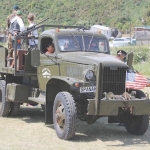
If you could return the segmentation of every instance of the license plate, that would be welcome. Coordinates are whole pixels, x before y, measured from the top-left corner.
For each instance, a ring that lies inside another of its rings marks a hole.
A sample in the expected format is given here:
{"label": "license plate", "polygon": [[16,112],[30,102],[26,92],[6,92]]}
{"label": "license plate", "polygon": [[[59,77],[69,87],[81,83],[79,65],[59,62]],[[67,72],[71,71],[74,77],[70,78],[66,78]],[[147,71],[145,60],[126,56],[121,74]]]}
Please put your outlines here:
{"label": "license plate", "polygon": [[84,93],[95,92],[96,90],[96,86],[90,86],[88,87],[80,87],[80,93]]}

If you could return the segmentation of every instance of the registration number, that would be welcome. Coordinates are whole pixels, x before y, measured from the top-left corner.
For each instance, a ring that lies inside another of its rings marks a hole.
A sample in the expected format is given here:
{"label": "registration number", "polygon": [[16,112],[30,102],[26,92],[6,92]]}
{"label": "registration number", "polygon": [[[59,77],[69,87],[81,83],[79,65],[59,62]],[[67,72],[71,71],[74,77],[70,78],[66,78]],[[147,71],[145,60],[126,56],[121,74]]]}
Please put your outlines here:
{"label": "registration number", "polygon": [[80,87],[80,93],[84,93],[95,92],[96,90],[96,86],[90,86],[88,87]]}

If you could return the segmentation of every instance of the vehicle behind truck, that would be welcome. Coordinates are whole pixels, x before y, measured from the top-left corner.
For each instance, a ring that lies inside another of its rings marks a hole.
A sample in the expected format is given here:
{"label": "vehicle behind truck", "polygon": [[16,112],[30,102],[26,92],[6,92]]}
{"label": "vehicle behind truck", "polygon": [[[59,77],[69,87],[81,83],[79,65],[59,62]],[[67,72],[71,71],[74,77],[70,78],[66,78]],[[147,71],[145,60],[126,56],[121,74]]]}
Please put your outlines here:
{"label": "vehicle behind truck", "polygon": [[[31,105],[41,104],[45,113],[45,124],[54,124],[54,128],[58,137],[61,139],[67,140],[72,139],[75,135],[77,124],[77,118],[90,124],[92,124],[98,119],[102,117],[108,117],[108,123],[123,123],[128,132],[135,135],[143,135],[147,130],[149,125],[150,103],[149,97],[139,90],[126,89],[126,73],[130,67],[113,56],[110,55],[109,43],[106,37],[98,31],[93,32],[82,27],[72,26],[41,25],[23,32],[16,36],[15,41],[15,54],[14,61],[15,63],[14,68],[9,68],[7,60],[7,49],[2,47],[0,49],[0,72],[1,76],[0,85],[1,96],[0,103],[0,116],[4,117],[17,115],[20,107],[23,103],[28,103]],[[32,49],[28,47],[28,35],[33,29],[43,30],[39,36],[37,48]],[[45,54],[47,50],[47,44],[54,43],[55,52],[51,54]],[[17,40],[21,38],[22,45],[17,57]]]}

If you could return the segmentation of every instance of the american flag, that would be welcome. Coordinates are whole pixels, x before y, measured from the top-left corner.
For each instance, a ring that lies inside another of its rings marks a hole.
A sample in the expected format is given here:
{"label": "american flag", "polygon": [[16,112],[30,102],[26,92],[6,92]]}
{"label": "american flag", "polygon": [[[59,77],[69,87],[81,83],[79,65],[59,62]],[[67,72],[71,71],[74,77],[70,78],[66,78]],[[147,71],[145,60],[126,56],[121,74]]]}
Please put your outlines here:
{"label": "american flag", "polygon": [[131,89],[143,89],[145,86],[146,88],[146,86],[148,83],[148,79],[142,75],[138,73],[131,72],[127,72],[126,75],[126,88]]}

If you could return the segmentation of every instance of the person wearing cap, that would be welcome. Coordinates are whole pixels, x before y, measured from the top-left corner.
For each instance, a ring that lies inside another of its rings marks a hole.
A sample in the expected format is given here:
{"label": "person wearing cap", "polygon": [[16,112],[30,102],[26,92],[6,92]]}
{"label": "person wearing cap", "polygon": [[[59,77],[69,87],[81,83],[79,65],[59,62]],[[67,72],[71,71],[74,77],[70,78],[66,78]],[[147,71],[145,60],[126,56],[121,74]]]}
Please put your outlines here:
{"label": "person wearing cap", "polygon": [[127,63],[126,61],[126,57],[127,53],[123,50],[118,50],[117,53],[117,58],[122,61],[122,62]]}
{"label": "person wearing cap", "polygon": [[13,11],[12,12],[7,18],[7,27],[9,28],[10,27],[10,23],[11,19],[12,19],[16,16],[16,12],[19,10],[19,6],[18,5],[14,5],[13,7]]}
{"label": "person wearing cap", "polygon": [[21,10],[17,10],[16,15],[11,21],[10,27],[9,30],[10,33],[15,36],[20,32],[21,32],[26,29],[25,28],[22,18],[22,14],[23,14]]}
{"label": "person wearing cap", "polygon": [[[16,13],[18,9],[19,11],[19,6],[18,5],[14,5],[13,7],[13,11],[12,12],[7,18],[7,29],[11,28],[10,27],[11,20],[16,16]],[[8,54],[7,58],[11,58],[12,56],[13,47],[12,44],[12,37],[10,33],[8,31],[7,35],[8,33]]]}
{"label": "person wearing cap", "polygon": [[13,8],[14,12],[15,11],[19,10],[19,6],[18,5],[14,5]]}
{"label": "person wearing cap", "polygon": [[[25,28],[22,18],[22,14],[23,14],[21,10],[17,10],[16,15],[11,21],[10,28],[9,27],[9,32],[12,36],[12,44],[15,49],[15,42],[14,44],[15,37],[16,35],[25,30]],[[21,48],[21,44],[19,39],[17,45],[17,50],[18,50],[22,49]],[[9,67],[13,68],[14,64],[14,60],[13,59],[11,66]],[[14,51],[13,53],[13,58],[14,56]],[[18,55],[18,51],[17,51],[17,55]]]}
{"label": "person wearing cap", "polygon": [[[15,37],[18,33],[23,31],[24,29],[25,31],[25,27],[22,19],[22,11],[21,10],[17,10],[16,15],[11,21],[10,25],[9,32],[12,36],[12,42],[14,47],[14,41]],[[18,44],[17,47],[17,49],[21,49],[20,44]]]}

